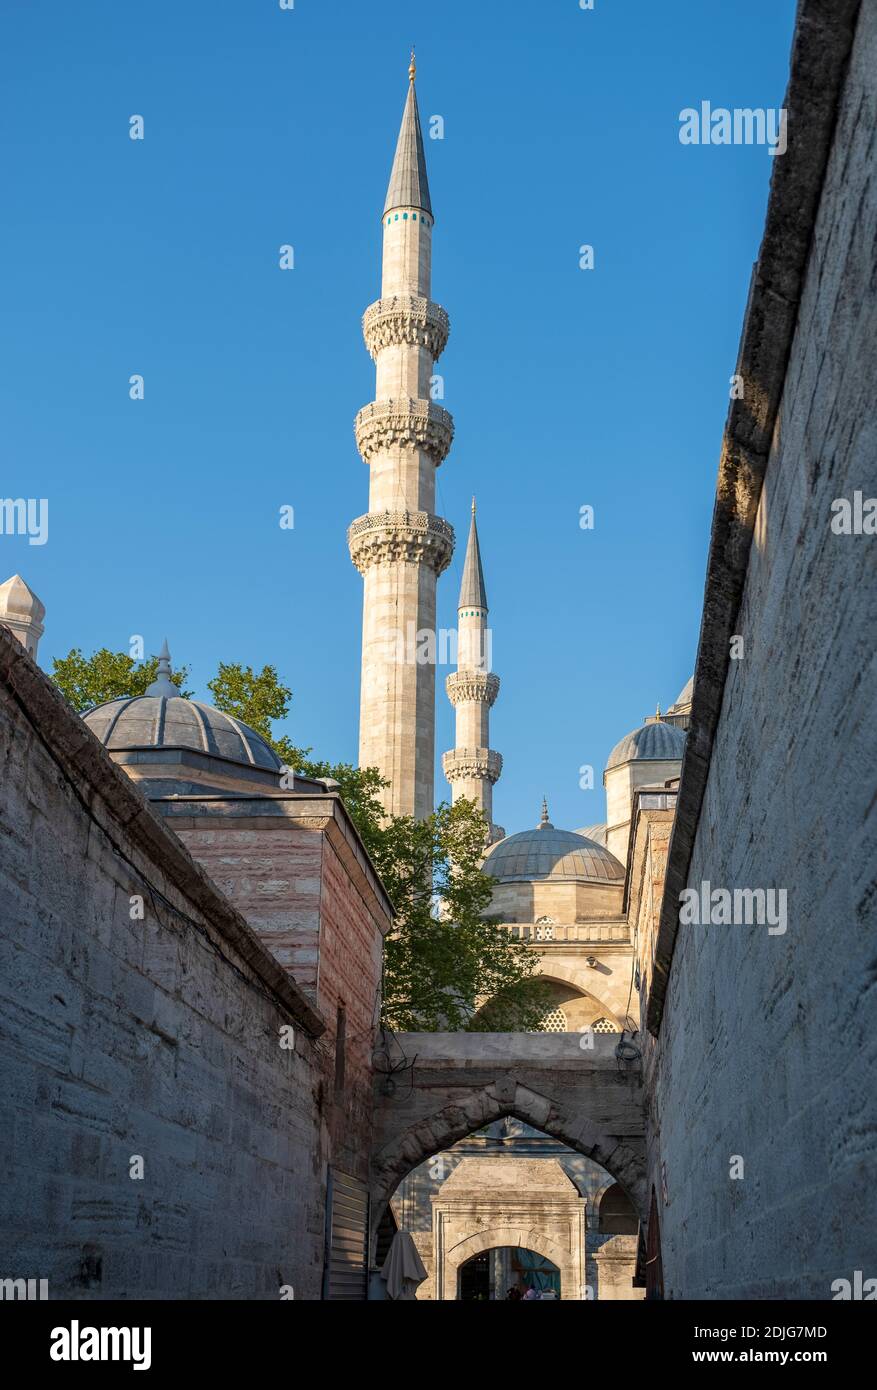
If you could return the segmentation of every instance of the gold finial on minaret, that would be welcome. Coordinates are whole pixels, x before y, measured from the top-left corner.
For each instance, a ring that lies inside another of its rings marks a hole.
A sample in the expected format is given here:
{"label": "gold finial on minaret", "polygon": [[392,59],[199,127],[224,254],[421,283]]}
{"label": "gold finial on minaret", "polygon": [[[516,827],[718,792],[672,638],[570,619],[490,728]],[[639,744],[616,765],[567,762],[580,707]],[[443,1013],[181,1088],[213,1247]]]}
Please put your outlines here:
{"label": "gold finial on minaret", "polygon": [[412,44],[410,62],[408,73],[409,77],[409,81],[413,83],[415,81],[416,73],[415,49]]}
{"label": "gold finial on minaret", "polygon": [[476,512],[476,500],[474,496],[472,498],[471,507],[472,515],[474,516]]}

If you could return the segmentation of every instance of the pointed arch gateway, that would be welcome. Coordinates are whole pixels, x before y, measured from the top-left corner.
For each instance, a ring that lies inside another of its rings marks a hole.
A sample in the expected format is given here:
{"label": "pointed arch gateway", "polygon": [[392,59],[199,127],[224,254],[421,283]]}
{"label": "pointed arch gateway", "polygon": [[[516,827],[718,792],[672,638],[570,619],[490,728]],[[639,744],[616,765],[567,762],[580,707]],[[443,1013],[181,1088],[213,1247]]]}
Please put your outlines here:
{"label": "pointed arch gateway", "polygon": [[602,1166],[626,1192],[643,1223],[648,1209],[644,1159],[641,1142],[626,1140],[602,1131],[575,1111],[508,1078],[501,1079],[461,1099],[460,1103],[447,1105],[428,1118],[413,1122],[373,1155],[371,1189],[373,1230],[377,1227],[397,1186],[408,1173],[438,1152],[443,1151],[483,1126],[510,1115],[548,1134]]}

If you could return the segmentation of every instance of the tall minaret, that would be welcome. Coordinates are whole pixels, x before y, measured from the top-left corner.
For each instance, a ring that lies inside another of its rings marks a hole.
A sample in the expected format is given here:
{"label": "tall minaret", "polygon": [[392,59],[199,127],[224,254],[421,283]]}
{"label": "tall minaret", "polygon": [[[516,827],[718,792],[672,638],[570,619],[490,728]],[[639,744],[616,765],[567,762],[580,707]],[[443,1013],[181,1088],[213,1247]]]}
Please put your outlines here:
{"label": "tall minaret", "polygon": [[435,471],[447,454],[453,437],[453,417],[429,398],[434,365],[446,344],[450,325],[445,310],[430,300],[432,212],[415,87],[415,64],[412,52],[407,96],[383,214],[382,298],[367,309],[362,322],[366,345],[376,364],[376,399],[359,412],[355,424],[357,448],[370,468],[369,512],[352,523],[347,534],[351,556],[364,581],[359,766],[376,766],[391,783],[384,805],[392,813],[425,817],[434,810],[435,661],[416,659],[435,652],[436,580],[453,556],[454,530],[435,513]]}
{"label": "tall minaret", "polygon": [[474,801],[487,818],[491,842],[504,836],[504,831],[493,823],[492,809],[493,786],[501,774],[502,756],[489,747],[489,713],[499,691],[499,678],[490,671],[490,631],[487,625],[488,608],[473,499],[471,523],[463,572],[458,609],[458,670],[446,678],[447,694],[456,712],[456,747],[443,755],[443,769],[451,785],[453,802],[464,797]]}

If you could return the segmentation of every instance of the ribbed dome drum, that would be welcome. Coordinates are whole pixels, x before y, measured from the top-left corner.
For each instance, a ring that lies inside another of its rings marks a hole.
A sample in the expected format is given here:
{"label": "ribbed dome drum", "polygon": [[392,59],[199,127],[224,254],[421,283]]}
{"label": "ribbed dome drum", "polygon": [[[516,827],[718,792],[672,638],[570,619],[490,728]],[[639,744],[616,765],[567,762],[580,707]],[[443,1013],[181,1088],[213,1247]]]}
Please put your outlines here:
{"label": "ribbed dome drum", "polygon": [[108,750],[151,748],[186,748],[241,764],[275,772],[282,767],[281,761],[259,733],[236,719],[208,705],[179,696],[147,695],[137,697],[123,697],[98,706],[83,715],[84,721]]}
{"label": "ribbed dome drum", "polygon": [[483,871],[502,882],[543,880],[547,879],[605,883],[623,882],[624,867],[606,848],[574,832],[561,830],[547,824],[537,828],[512,835],[501,841],[490,850],[483,863]]}
{"label": "ribbed dome drum", "polygon": [[662,720],[656,720],[629,733],[613,748],[606,765],[606,771],[628,762],[638,760],[661,761],[681,761],[684,753],[686,734],[681,729]]}

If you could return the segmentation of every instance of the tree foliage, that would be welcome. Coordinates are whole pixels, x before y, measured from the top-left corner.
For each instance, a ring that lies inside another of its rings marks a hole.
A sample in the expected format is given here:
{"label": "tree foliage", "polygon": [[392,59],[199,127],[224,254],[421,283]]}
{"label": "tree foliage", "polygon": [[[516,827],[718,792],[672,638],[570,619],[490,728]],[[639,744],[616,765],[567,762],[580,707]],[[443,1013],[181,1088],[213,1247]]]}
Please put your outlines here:
{"label": "tree foliage", "polygon": [[[86,658],[80,648],[73,648],[66,657],[53,659],[52,678],[67,700],[78,713],[116,698],[140,696],[156,677],[158,662],[157,656],[138,663],[127,652],[115,652],[103,647]],[[182,667],[171,676],[183,697],[190,697],[192,692],[184,688],[189,672],[187,667]]]}
{"label": "tree foliage", "polygon": [[[487,916],[494,881],[481,871],[487,827],[483,815],[472,802],[461,800],[453,805],[442,804],[425,820],[385,814],[380,795],[389,784],[376,769],[316,760],[284,735],[275,736],[272,725],[287,717],[292,691],[280,681],[276,668],[266,664],[259,673],[238,663],[221,663],[209,686],[216,708],[241,720],[262,735],[289,767],[307,777],[336,779],[342,798],[397,912],[384,946],[383,1021],[397,1030],[518,1030],[537,1027],[545,1006],[546,990],[536,975],[540,958]],[[141,694],[155,675],[156,659],[138,665],[126,654],[101,649],[88,659],[77,648],[53,664],[53,679],[77,711],[119,696]],[[172,677],[181,688],[188,673],[184,667]]]}

